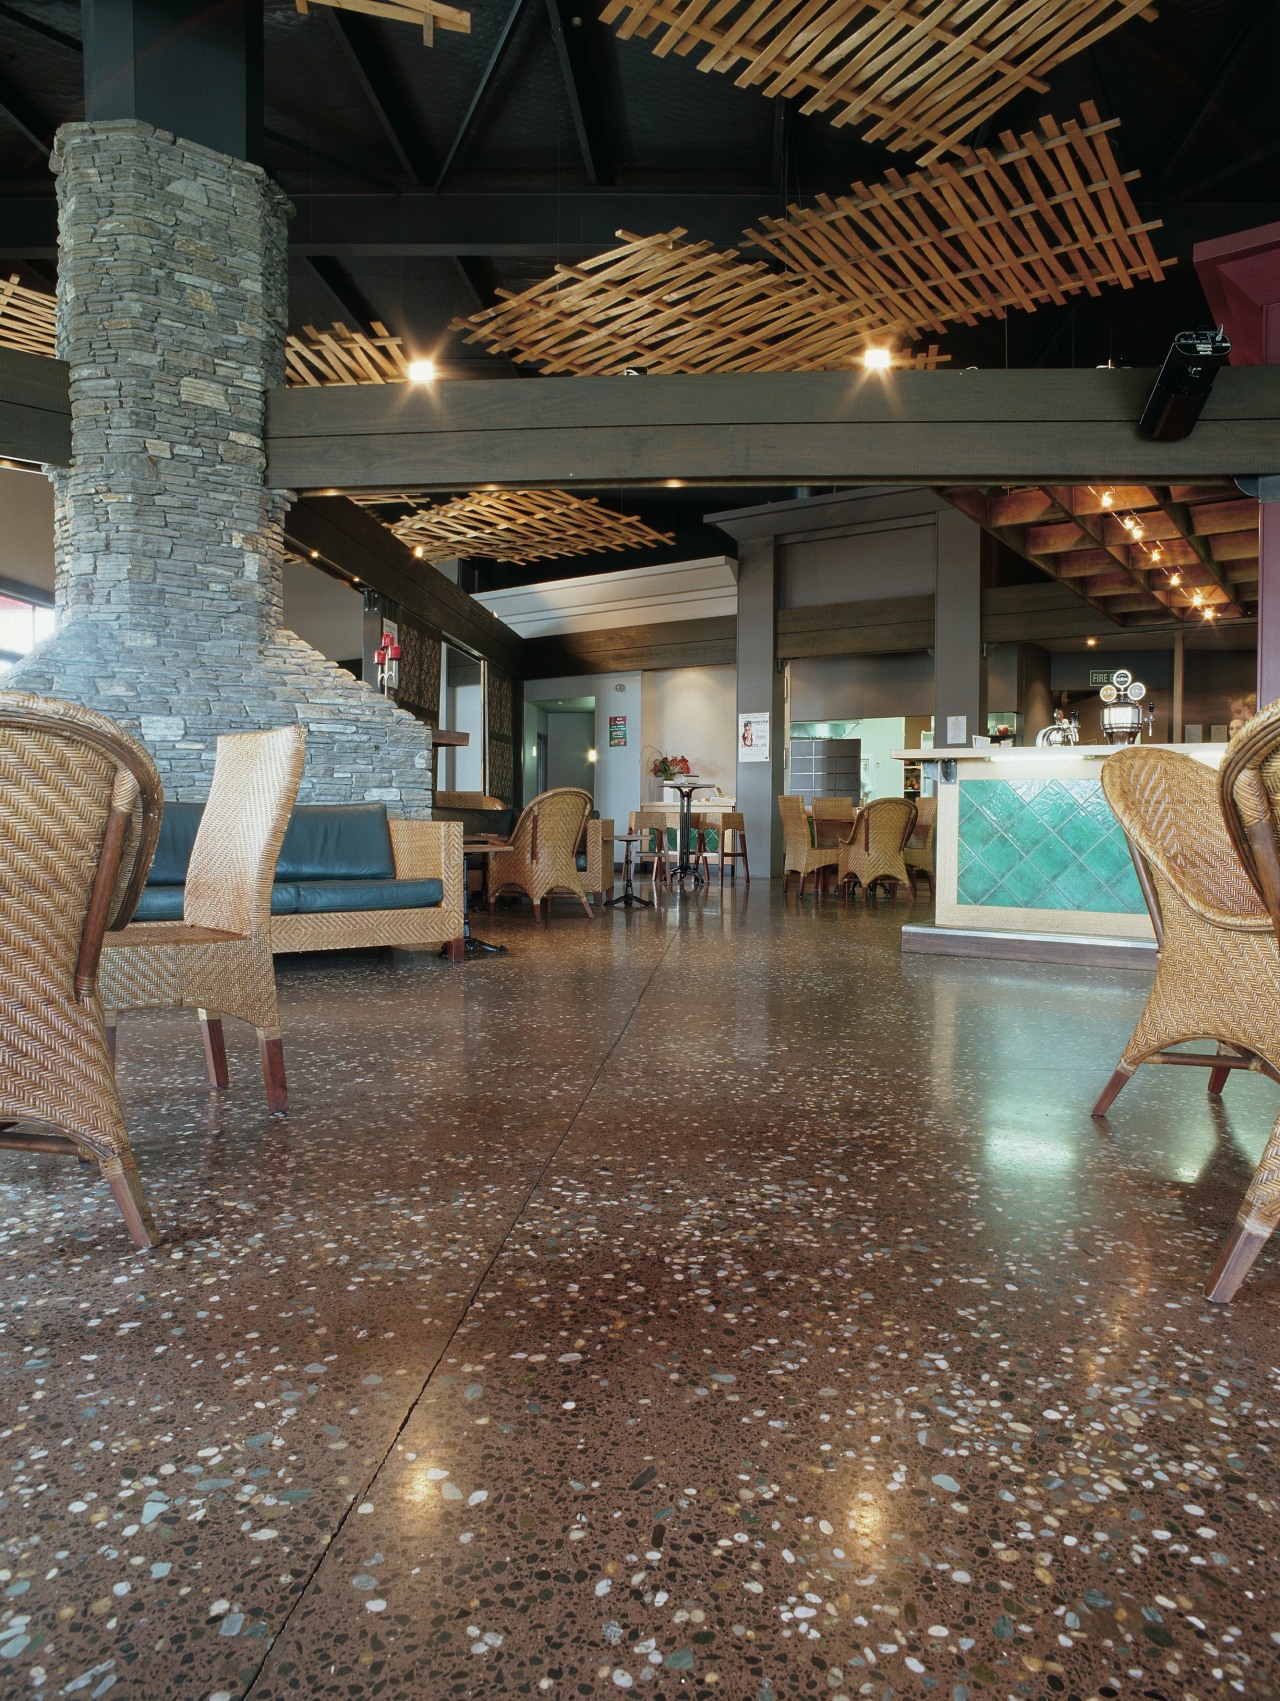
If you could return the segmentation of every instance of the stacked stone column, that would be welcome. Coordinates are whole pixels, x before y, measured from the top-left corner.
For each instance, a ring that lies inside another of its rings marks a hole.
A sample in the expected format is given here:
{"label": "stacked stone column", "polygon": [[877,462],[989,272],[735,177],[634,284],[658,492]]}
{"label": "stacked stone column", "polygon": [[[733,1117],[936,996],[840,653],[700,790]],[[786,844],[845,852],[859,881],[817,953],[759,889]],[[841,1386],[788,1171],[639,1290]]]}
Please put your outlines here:
{"label": "stacked stone column", "polygon": [[282,627],[283,522],[289,496],[265,488],[265,392],[283,382],[287,295],[285,235],[288,203],[260,169],[134,121],[65,126],[55,148],[60,224],[58,352],[71,366],[72,466],[54,471],[58,633],[9,675],[8,685],[89,703],[139,733],[155,755],[169,797],[206,796],[219,733],[301,722],[309,729],[302,802],[386,801],[392,812],[424,817],[430,813],[430,733]]}

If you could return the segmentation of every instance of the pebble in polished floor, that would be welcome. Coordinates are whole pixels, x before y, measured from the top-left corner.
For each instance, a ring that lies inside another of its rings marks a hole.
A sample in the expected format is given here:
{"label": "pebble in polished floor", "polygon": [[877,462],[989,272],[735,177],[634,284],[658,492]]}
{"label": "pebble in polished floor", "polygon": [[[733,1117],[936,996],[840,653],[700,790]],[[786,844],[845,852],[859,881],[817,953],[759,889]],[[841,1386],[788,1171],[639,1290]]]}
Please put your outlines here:
{"label": "pebble in polished floor", "polygon": [[232,1034],[233,1091],[208,1094],[191,1019],[153,1014],[122,1028],[121,1074],[140,1164],[166,1243],[156,1257],[131,1251],[109,1198],[88,1167],[5,1154],[0,1170],[0,1695],[123,1701],[612,1694],[619,1690],[756,1701],[936,1693],[940,1700],[1280,1694],[1280,1613],[1275,1598],[1277,1249],[1268,1250],[1231,1308],[1208,1308],[1199,1291],[1273,1116],[1274,1087],[1237,1075],[1216,1108],[1193,1071],[1143,1071],[1100,1131],[1087,1112],[1142,1004],[1142,974],[900,958],[897,913],[782,898],[759,883],[589,925],[565,910],[542,932],[519,911],[485,924],[512,954],[462,965],[366,957],[281,963],[292,1112],[265,1116],[250,1035]]}

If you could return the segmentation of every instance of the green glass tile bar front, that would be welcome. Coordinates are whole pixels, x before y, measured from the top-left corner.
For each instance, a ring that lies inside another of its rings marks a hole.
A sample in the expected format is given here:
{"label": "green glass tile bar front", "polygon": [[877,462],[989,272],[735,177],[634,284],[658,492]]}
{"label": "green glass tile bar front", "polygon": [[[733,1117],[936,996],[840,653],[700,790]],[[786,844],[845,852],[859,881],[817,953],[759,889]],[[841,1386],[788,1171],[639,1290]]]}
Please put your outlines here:
{"label": "green glass tile bar front", "polygon": [[1098,781],[1091,779],[964,780],[960,784],[958,884],[959,904],[1124,914],[1144,914],[1145,906],[1123,833],[1107,804]]}

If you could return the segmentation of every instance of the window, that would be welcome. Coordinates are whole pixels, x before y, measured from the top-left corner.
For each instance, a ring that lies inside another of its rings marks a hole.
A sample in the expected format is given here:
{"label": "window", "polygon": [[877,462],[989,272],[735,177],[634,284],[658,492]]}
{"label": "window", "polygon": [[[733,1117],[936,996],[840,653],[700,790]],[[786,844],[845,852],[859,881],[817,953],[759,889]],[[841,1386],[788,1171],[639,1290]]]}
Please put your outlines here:
{"label": "window", "polygon": [[55,613],[54,608],[13,595],[0,593],[0,675],[25,656],[42,640],[53,633],[55,625]]}

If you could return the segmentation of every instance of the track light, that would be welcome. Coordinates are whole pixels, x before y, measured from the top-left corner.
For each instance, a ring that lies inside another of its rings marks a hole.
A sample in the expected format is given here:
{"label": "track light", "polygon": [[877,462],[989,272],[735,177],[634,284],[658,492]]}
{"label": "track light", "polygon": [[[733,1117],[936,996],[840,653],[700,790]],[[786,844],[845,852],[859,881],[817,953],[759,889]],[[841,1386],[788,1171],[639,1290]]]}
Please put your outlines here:
{"label": "track light", "polygon": [[1196,424],[1219,370],[1231,354],[1231,341],[1221,327],[1216,329],[1177,333],[1139,418],[1138,429],[1143,436],[1156,441],[1178,440],[1188,436]]}

